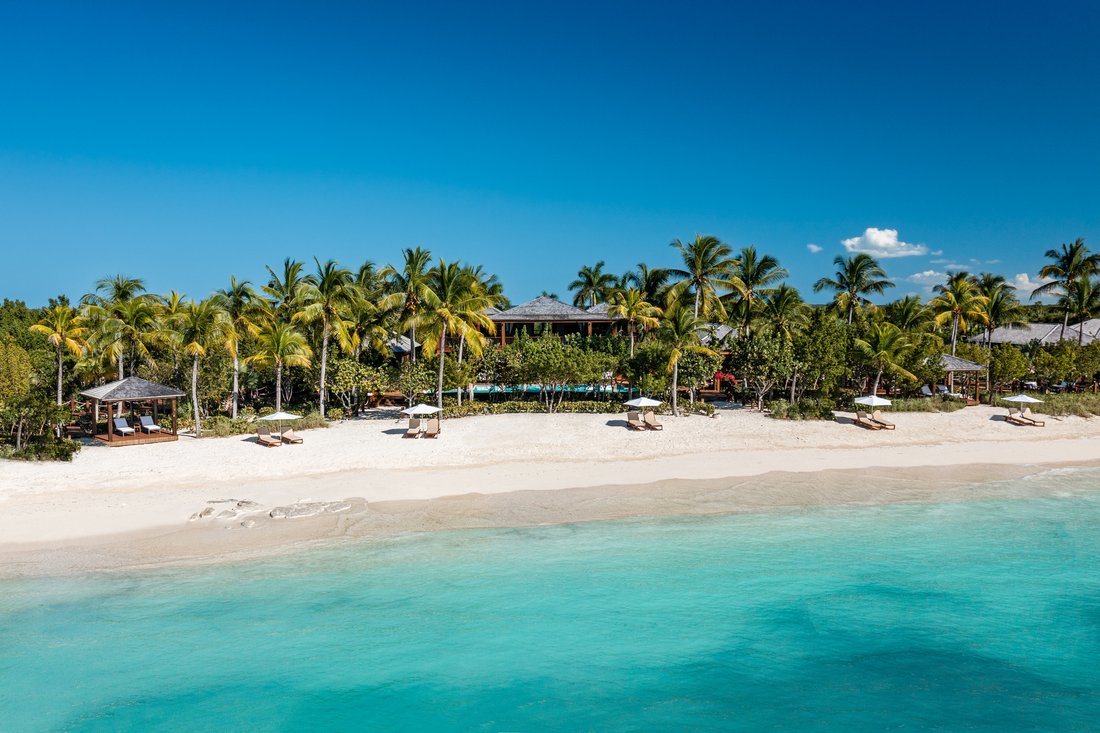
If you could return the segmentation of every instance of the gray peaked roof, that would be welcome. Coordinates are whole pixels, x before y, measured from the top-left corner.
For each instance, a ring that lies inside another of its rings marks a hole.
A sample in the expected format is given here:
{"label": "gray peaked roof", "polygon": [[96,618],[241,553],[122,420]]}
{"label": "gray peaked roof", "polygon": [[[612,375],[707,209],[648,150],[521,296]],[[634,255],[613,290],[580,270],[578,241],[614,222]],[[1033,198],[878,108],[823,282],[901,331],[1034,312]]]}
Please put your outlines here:
{"label": "gray peaked roof", "polygon": [[609,312],[609,304],[605,302],[606,303],[599,303],[586,309],[586,312],[593,315],[597,315],[607,317]]}
{"label": "gray peaked roof", "polygon": [[940,365],[945,371],[952,372],[963,372],[984,371],[989,367],[962,358],[944,353],[945,354],[941,354]]}
{"label": "gray peaked roof", "polygon": [[185,397],[184,392],[172,387],[158,384],[136,377],[130,377],[81,392],[81,395],[103,402],[108,401],[131,400],[166,399]]}
{"label": "gray peaked roof", "polygon": [[[1034,341],[1044,344],[1057,344],[1061,339],[1062,323],[1028,323],[1020,326],[1004,326],[996,328],[991,332],[991,344],[1011,344],[1019,346],[1024,346]],[[1083,343],[1089,343],[1097,337],[1096,330],[1098,326],[1095,318],[1078,324],[1072,324],[1066,329],[1065,340],[1077,342],[1079,335],[1079,329],[1084,329]],[[983,333],[970,338],[970,342],[985,343],[985,334]]]}
{"label": "gray peaked roof", "polygon": [[584,322],[609,320],[606,314],[592,313],[546,296],[541,296],[532,300],[504,311],[489,315],[490,319],[496,322],[529,322],[540,323],[554,321],[579,321]]}

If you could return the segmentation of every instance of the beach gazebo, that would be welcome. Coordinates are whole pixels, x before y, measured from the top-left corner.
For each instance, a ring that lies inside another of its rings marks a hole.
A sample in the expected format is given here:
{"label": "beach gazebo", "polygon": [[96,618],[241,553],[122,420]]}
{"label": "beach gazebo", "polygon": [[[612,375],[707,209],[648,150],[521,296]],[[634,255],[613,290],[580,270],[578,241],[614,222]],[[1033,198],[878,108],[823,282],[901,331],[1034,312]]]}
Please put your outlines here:
{"label": "beach gazebo", "polygon": [[[80,393],[94,404],[93,438],[110,446],[133,445],[173,441],[178,440],[177,423],[177,401],[186,394],[175,388],[158,384],[136,377],[127,377]],[[142,431],[136,419],[131,420],[130,425],[136,431],[132,434],[120,435],[114,429],[112,410],[113,406],[119,406],[123,414],[128,414],[133,418],[138,414],[135,409],[151,416],[157,425],[161,425],[159,417],[170,415],[170,428],[162,425],[161,431],[148,433]],[[105,407],[107,417],[104,432],[100,432],[99,417],[101,405]]]}
{"label": "beach gazebo", "polygon": [[987,390],[989,389],[989,365],[982,365],[950,354],[942,353],[940,360],[940,366],[948,375],[949,390],[953,393],[955,392],[956,374],[961,374],[964,388],[969,391],[962,393],[969,403],[977,405],[983,371]]}

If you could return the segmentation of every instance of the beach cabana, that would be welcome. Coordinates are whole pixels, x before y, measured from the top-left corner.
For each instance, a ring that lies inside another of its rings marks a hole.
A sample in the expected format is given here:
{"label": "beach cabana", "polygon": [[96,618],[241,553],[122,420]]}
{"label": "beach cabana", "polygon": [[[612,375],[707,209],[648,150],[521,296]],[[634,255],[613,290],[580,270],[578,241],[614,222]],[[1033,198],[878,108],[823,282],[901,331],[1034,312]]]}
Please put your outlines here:
{"label": "beach cabana", "polygon": [[[92,433],[94,438],[110,446],[135,445],[174,441],[178,440],[177,423],[177,401],[186,394],[175,388],[158,384],[136,377],[128,377],[80,393],[93,403],[94,416]],[[116,431],[112,411],[117,405],[124,417],[130,416],[129,427],[138,428],[140,424],[136,417],[135,407],[145,414],[151,414],[154,423],[161,426],[160,432],[148,432],[138,429],[124,435]],[[106,421],[101,433],[99,419],[101,406],[105,407]],[[161,424],[160,417],[170,415],[170,428]]]}
{"label": "beach cabana", "polygon": [[502,346],[512,342],[520,331],[524,331],[533,337],[545,329],[559,336],[576,335],[586,336],[611,334],[613,321],[608,314],[606,304],[599,304],[586,310],[568,304],[547,296],[542,296],[504,311],[486,309],[486,313],[497,328],[497,338]]}
{"label": "beach cabana", "polygon": [[[984,379],[987,392],[989,388],[989,374],[988,365],[979,364],[959,357],[944,353],[940,359],[940,366],[948,374],[948,389],[951,394],[965,397],[969,404],[978,404],[978,398],[984,373]],[[956,392],[956,374],[962,375],[960,379],[964,392]]]}

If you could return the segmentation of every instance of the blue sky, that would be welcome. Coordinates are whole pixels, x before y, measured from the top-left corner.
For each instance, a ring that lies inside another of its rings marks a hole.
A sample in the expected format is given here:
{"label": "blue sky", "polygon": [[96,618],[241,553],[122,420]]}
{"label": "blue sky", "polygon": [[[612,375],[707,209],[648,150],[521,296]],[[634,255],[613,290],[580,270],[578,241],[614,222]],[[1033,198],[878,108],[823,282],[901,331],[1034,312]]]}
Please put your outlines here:
{"label": "blue sky", "polygon": [[751,244],[778,257],[805,291],[848,247],[914,254],[881,260],[899,286],[890,295],[919,292],[953,265],[1034,279],[1045,250],[1081,236],[1100,250],[1100,7],[1093,3],[852,3],[485,3],[195,3],[5,3],[0,8],[0,242],[5,274],[0,295],[39,304],[60,291],[79,297],[97,278],[118,272],[145,277],[150,289],[202,296],[226,284],[230,273],[256,281],[285,257],[392,262],[404,246],[424,245],[438,255],[487,265],[517,303],[547,289],[564,295],[579,266],[602,259],[617,273],[638,263],[672,264],[669,240],[713,232],[736,248]]}

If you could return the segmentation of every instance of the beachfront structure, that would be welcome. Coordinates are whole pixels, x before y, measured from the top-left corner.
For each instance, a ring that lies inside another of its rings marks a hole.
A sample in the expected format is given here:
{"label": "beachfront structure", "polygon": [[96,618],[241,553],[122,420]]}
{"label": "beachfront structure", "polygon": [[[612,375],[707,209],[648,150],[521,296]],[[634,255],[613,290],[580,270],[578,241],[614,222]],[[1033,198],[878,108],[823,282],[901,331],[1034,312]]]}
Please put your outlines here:
{"label": "beachfront structure", "polygon": [[[977,405],[984,373],[985,389],[989,390],[989,376],[988,365],[984,365],[945,353],[940,357],[940,366],[947,374],[949,391],[965,397],[970,404]],[[956,374],[961,375],[960,380],[962,392],[956,392]]]}
{"label": "beachfront structure", "polygon": [[[1088,344],[1100,337],[1100,319],[1091,319],[1079,323],[1069,325],[1062,336],[1062,323],[1027,323],[1017,326],[1003,326],[995,328],[989,336],[989,345],[1010,344],[1022,347],[1035,342],[1044,345],[1053,345],[1062,340],[1075,343]],[[987,343],[987,335],[983,333],[970,338],[970,342],[983,344]]]}
{"label": "beachfront structure", "polygon": [[497,332],[495,338],[502,345],[512,342],[520,332],[525,332],[530,336],[536,336],[546,332],[561,336],[574,335],[590,336],[614,334],[613,321],[608,314],[607,304],[599,304],[587,309],[579,308],[547,296],[540,296],[530,301],[503,311],[493,308],[487,309],[486,313],[496,326]]}
{"label": "beachfront structure", "polygon": [[[95,439],[110,446],[133,445],[174,441],[178,440],[177,423],[177,400],[185,395],[181,390],[158,384],[136,377],[130,377],[81,392],[81,396],[88,398],[93,404],[92,434]],[[112,407],[121,407],[120,412],[129,418],[128,422],[134,432],[123,435],[116,431]],[[152,417],[152,421],[162,429],[156,433],[141,430],[138,411]],[[104,430],[100,432],[99,419],[101,406],[105,407],[106,420]],[[170,416],[170,427],[161,425],[160,418]]]}

